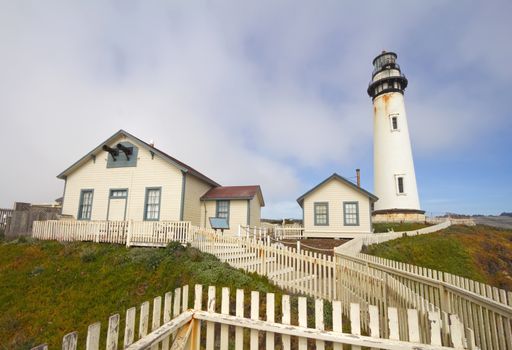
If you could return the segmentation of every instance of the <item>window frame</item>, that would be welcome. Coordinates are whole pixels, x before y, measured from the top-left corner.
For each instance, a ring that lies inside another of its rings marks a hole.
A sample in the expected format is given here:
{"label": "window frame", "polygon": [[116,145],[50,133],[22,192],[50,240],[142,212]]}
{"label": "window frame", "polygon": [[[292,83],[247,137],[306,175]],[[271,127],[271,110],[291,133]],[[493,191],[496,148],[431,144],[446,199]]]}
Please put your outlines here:
{"label": "window frame", "polygon": [[[314,226],[329,226],[329,202],[314,202]],[[323,214],[317,213],[317,208],[321,207],[324,206],[325,206],[326,210],[325,214]],[[323,223],[319,222],[318,217],[320,215],[324,215],[326,216],[326,220],[325,223]]]}
{"label": "window frame", "polygon": [[[144,221],[159,221],[160,219],[161,208],[162,198],[162,187],[146,187],[145,190],[144,214]],[[148,203],[150,190],[151,191],[159,191],[159,195],[158,200],[159,198],[158,205],[158,214],[156,218],[148,218],[148,206],[150,205],[154,205],[154,203]]]}
{"label": "window frame", "polygon": [[[405,195],[407,195],[407,193],[405,190],[405,174],[396,174],[395,177],[395,184],[396,194],[400,196]],[[401,178],[401,183],[402,191],[400,191],[400,180]]]}
{"label": "window frame", "polygon": [[[344,201],[343,204],[343,214],[344,226],[360,226],[360,219],[359,202],[357,201]],[[354,205],[355,204],[356,213],[355,211],[356,218],[356,223],[351,223],[347,222],[348,214],[354,214],[352,213],[348,213],[347,210],[347,206],[350,205]]]}
{"label": "window frame", "polygon": [[[398,132],[400,131],[399,124],[399,114],[397,113],[393,113],[395,114],[389,114],[390,130],[393,132]],[[396,120],[396,129],[394,126],[394,120]]]}
{"label": "window frame", "polygon": [[[117,188],[113,189],[110,189],[109,192],[109,199],[127,199],[128,195],[128,189],[126,188]],[[125,194],[122,196],[114,196],[113,193],[116,192],[121,192],[122,190]]]}
{"label": "window frame", "polygon": [[[92,212],[94,196],[94,189],[81,189],[77,216],[77,220],[79,220],[90,221],[92,217]],[[91,195],[90,204],[86,204],[90,206],[89,210],[89,214],[88,217],[84,217],[83,214],[84,198],[85,194],[86,194],[90,193]]]}
{"label": "window frame", "polygon": [[[224,218],[228,221],[227,222],[229,226],[230,216],[230,200],[216,200],[216,204],[215,217],[218,218]],[[228,216],[224,217],[220,217],[219,214],[219,204],[221,203],[226,203],[226,215]]]}

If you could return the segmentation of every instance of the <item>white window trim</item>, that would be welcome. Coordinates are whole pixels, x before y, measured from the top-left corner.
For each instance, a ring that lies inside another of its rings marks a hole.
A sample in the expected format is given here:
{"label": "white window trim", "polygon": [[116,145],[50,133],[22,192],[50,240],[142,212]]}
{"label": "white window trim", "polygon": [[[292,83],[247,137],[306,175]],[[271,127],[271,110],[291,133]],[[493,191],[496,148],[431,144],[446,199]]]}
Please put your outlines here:
{"label": "white window trim", "polygon": [[[400,132],[400,122],[399,113],[392,113],[394,114],[389,114],[389,123],[391,132]],[[394,129],[393,126],[393,117],[396,117],[397,119],[397,129]]]}
{"label": "white window trim", "polygon": [[[405,174],[395,174],[395,184],[396,194],[399,196],[405,196],[407,195],[406,186],[406,178]],[[403,185],[404,192],[402,193],[399,192],[398,178],[402,177]]]}

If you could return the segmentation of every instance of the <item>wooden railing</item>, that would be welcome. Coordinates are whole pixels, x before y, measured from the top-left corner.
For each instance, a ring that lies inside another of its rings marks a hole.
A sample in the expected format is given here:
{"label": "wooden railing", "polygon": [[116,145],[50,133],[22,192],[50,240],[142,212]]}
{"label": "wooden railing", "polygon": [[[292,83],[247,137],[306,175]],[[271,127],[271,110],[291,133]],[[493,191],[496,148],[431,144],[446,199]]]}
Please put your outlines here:
{"label": "wooden railing", "polygon": [[[449,320],[448,314],[457,314],[464,326],[468,338],[474,337],[477,346],[485,350],[503,349],[512,350],[512,293],[471,280],[438,271],[359,253],[362,246],[371,243],[378,243],[391,239],[401,237],[403,233],[391,233],[370,237],[363,237],[351,241],[335,249],[338,280],[339,285],[338,289],[346,303],[359,302],[363,309],[374,303],[384,309],[390,306],[413,307],[419,310],[420,315],[424,315],[431,310],[438,310],[441,316],[443,327],[447,327]],[[406,233],[408,235],[429,233],[419,230]],[[403,321],[406,315],[398,315]]]}
{"label": "wooden railing", "polygon": [[110,243],[125,244],[128,246],[164,246],[173,241],[177,241],[181,243],[186,243],[189,241],[191,228],[190,222],[172,221],[90,221],[64,220],[49,220],[47,221],[35,221],[33,225],[32,237],[40,239],[64,241],[86,241]]}
{"label": "wooden railing", "polygon": [[335,271],[334,257],[303,250],[299,252],[294,248],[287,247],[281,244],[271,244],[269,240],[246,239],[237,237],[217,235],[213,230],[203,229],[196,229],[191,245],[204,252],[212,254],[236,268],[240,268],[250,272],[254,272],[267,277],[279,286],[293,292],[305,294],[313,297],[333,300],[336,294]]}
{"label": "wooden railing", "polygon": [[250,239],[254,238],[260,240],[266,239],[268,235],[268,229],[265,227],[260,227],[252,226],[254,227],[249,226],[239,225],[238,227],[238,231],[237,233],[238,237],[242,237]]}
{"label": "wooden railing", "polygon": [[[381,321],[384,322],[389,306],[398,308],[397,316],[402,325],[407,323],[407,308],[417,309],[423,337],[427,337],[431,312],[437,312],[442,322],[441,333],[445,342],[450,334],[450,314],[457,314],[464,326],[463,330],[469,343],[475,334],[476,345],[485,350],[503,349],[512,350],[512,295],[502,290],[440,272],[377,258],[359,253],[363,245],[401,237],[403,233],[364,235],[336,248],[335,258],[325,255],[287,247],[281,244],[271,244],[269,240],[262,240],[216,234],[213,230],[192,227],[187,223],[156,223],[149,223],[135,234],[140,242],[136,244],[157,246],[166,244],[169,240],[178,240],[184,243],[188,242],[203,252],[211,253],[232,266],[266,276],[277,285],[292,292],[329,300],[340,300],[342,309],[346,316],[350,314],[350,303],[359,303],[365,315],[369,315],[370,306],[376,306],[381,313]],[[81,240],[125,242],[128,231],[133,232],[129,224],[114,224],[113,228],[104,227],[105,223],[88,222],[67,226],[64,221],[59,224],[47,222],[36,228],[34,235],[44,239],[69,239],[69,235]],[[449,222],[408,233],[407,235],[428,233],[447,227]],[[369,316],[362,318],[363,329],[368,332],[372,329]],[[91,230],[88,225],[98,225],[103,228]],[[407,329],[401,328],[400,332],[405,334]]]}
{"label": "wooden railing", "polygon": [[285,239],[302,239],[304,236],[304,228],[302,227],[276,227],[274,231],[276,239],[282,240]]}
{"label": "wooden railing", "polygon": [[[262,295],[257,291],[246,292],[241,289],[234,291],[209,285],[207,293],[200,284],[194,286],[194,300],[189,295],[189,287],[178,288],[174,291],[153,299],[151,311],[149,302],[144,302],[140,307],[127,309],[122,323],[120,314],[113,315],[109,318],[106,337],[101,337],[101,324],[97,322],[89,326],[86,335],[82,338],[77,331],[64,335],[62,343],[62,350],[76,350],[79,344],[85,343],[85,350],[107,349],[112,350],[120,348],[132,350],[153,349],[222,349],[285,349],[323,349],[327,346],[336,350],[366,347],[373,349],[408,350],[458,349],[475,348],[471,340],[465,348],[461,326],[456,316],[451,315],[450,336],[443,340],[438,313],[429,312],[428,332],[422,332],[417,310],[409,309],[404,311],[407,315],[406,323],[400,323],[397,314],[399,310],[390,306],[384,314],[377,306],[369,306],[370,332],[362,336],[361,320],[367,317],[358,304],[352,302],[347,320],[342,318],[342,303],[338,301],[309,300],[305,297],[297,297],[286,295],[277,298],[272,292]],[[49,348],[43,344],[33,349],[41,350]],[[291,315],[297,311],[297,317]]]}

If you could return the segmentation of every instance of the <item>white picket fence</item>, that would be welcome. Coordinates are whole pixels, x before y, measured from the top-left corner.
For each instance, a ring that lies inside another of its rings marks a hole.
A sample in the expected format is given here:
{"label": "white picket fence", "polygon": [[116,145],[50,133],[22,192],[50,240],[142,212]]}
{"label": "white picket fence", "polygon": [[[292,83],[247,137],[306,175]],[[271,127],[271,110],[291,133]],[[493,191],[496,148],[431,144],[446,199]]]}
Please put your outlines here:
{"label": "white picket fence", "polygon": [[[202,285],[195,285],[193,302],[189,294],[189,285],[153,299],[151,311],[149,301],[125,311],[123,322],[120,314],[111,315],[108,322],[106,337],[102,338],[100,321],[88,327],[87,334],[82,338],[76,330],[63,336],[62,350],[76,350],[79,344],[85,344],[85,350],[96,350],[100,349],[115,350],[120,348],[132,350],[152,349],[156,350],[181,349],[245,349],[258,350],[262,348],[269,350],[279,349],[288,350],[324,349],[328,347],[336,350],[369,348],[394,350],[475,349],[471,339],[466,348],[461,325],[455,315],[450,316],[450,336],[447,340],[442,337],[439,315],[435,312],[429,312],[428,332],[423,332],[416,309],[406,309],[407,319],[402,325],[397,317],[398,309],[390,307],[383,312],[376,306],[370,306],[367,315],[356,302],[351,304],[347,319],[342,317],[342,305],[341,301],[309,300],[305,297],[296,297],[287,295],[277,296],[272,293],[261,294],[257,291],[246,292],[238,288],[235,293],[228,288],[208,287],[207,294]],[[368,335],[362,335],[361,319],[369,318],[370,329]],[[31,350],[47,350],[48,346],[43,344]]]}
{"label": "white picket fence", "polygon": [[[408,232],[393,232],[356,238],[335,249],[336,261],[339,270],[338,279],[341,284],[339,289],[350,301],[360,303],[362,308],[375,304],[385,307],[394,306],[403,308],[408,307],[417,308],[423,316],[430,310],[439,310],[445,329],[448,322],[448,314],[457,314],[464,325],[467,337],[475,337],[475,342],[481,349],[490,350],[498,349],[512,350],[512,292],[504,290],[468,279],[434,270],[359,253],[364,245],[376,244],[402,237],[430,233],[450,226],[451,221],[446,221],[435,226]],[[403,319],[407,316],[403,314],[398,316]]]}
{"label": "white picket fence", "polygon": [[[341,301],[344,314],[349,316],[351,303],[358,303],[367,316],[371,306],[378,306],[384,323],[388,307],[396,307],[399,324],[407,324],[407,308],[417,309],[423,337],[427,337],[429,316],[433,312],[437,312],[442,322],[441,333],[445,342],[450,336],[450,314],[456,314],[462,322],[464,335],[470,345],[474,334],[477,347],[488,350],[512,350],[512,295],[502,290],[440,272],[378,258],[359,253],[364,244],[377,243],[403,236],[398,232],[369,235],[354,239],[335,249],[335,257],[286,247],[281,244],[271,244],[269,239],[248,238],[216,234],[213,230],[198,228],[186,224],[179,224],[181,235],[171,230],[156,230],[151,226],[147,226],[160,238],[148,238],[144,244],[157,246],[174,237],[182,243],[188,242],[200,250],[214,255],[234,267],[266,276],[277,285],[291,292],[304,294],[316,298]],[[446,222],[435,226],[406,233],[408,235],[430,233],[450,225]],[[363,329],[368,333],[371,329],[370,318],[364,317],[362,321]],[[57,237],[63,238],[64,232],[58,231]],[[407,329],[401,328],[400,334],[405,334]],[[43,229],[38,236],[45,237]]]}
{"label": "white picket fence", "polygon": [[254,272],[267,277],[277,285],[295,293],[302,293],[313,297],[333,300],[336,294],[335,271],[334,257],[306,251],[298,252],[295,248],[291,248],[278,244],[271,244],[269,239],[246,239],[235,237],[218,235],[213,230],[197,229],[195,233],[195,239],[191,241],[192,246],[204,252],[212,254],[236,268],[240,268],[250,272]]}
{"label": "white picket fence", "polygon": [[282,240],[285,239],[300,239],[304,238],[304,228],[302,227],[276,227],[274,230],[276,239]]}
{"label": "white picket fence", "polygon": [[46,221],[34,221],[32,235],[35,238],[47,240],[70,241],[86,241],[110,243],[125,244],[128,246],[164,246],[173,241],[177,241],[181,243],[187,243],[191,238],[190,234],[191,230],[191,223],[182,221],[88,221],[66,220],[50,220]]}
{"label": "white picket fence", "polygon": [[253,238],[261,240],[266,238],[268,235],[268,230],[266,227],[248,226],[240,225],[239,224],[237,233],[238,237],[243,237],[247,239],[253,239]]}

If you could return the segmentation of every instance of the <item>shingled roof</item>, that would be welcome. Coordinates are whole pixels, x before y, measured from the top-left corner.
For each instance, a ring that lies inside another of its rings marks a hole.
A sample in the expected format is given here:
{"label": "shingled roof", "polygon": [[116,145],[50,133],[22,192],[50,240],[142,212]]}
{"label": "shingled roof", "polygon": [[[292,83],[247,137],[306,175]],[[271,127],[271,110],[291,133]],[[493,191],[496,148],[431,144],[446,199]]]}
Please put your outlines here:
{"label": "shingled roof", "polygon": [[264,206],[264,201],[261,189],[259,185],[254,185],[250,186],[228,186],[216,187],[212,188],[206,193],[201,197],[201,200],[217,200],[240,199],[252,199],[256,196],[258,196],[260,200],[261,205]]}

